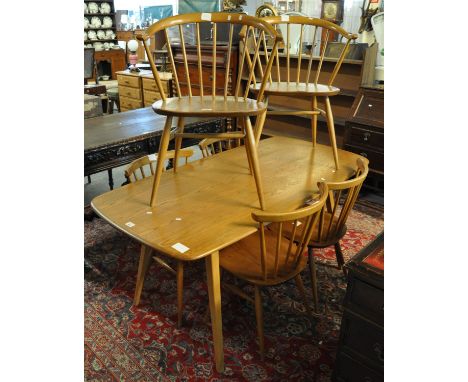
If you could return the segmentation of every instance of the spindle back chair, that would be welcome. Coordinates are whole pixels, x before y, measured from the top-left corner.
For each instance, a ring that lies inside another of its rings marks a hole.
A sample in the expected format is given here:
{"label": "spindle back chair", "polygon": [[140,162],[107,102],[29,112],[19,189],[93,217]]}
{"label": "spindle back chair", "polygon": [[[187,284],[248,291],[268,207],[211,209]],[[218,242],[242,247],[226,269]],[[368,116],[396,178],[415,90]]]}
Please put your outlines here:
{"label": "spindle back chair", "polygon": [[[179,117],[175,141],[176,159],[184,137],[189,138],[246,138],[246,151],[255,180],[261,208],[264,208],[263,192],[256,148],[262,130],[266,106],[262,101],[267,77],[258,78],[254,75],[256,65],[246,65],[246,57],[250,58],[245,49],[240,50],[239,73],[243,73],[243,67],[248,68],[247,83],[244,90],[240,75],[238,76],[233,95],[228,95],[228,75],[233,42],[234,25],[241,25],[239,37],[243,42],[239,47],[247,47],[246,41],[254,35],[261,37],[268,35],[275,48],[281,39],[273,27],[261,19],[243,14],[225,13],[193,13],[170,17],[153,24],[144,32],[136,36],[144,45],[156,83],[162,99],[153,104],[153,108],[156,113],[168,116],[161,139],[159,152],[164,155],[168,145],[173,117]],[[151,35],[164,30],[170,64],[172,68],[174,85],[177,95],[171,98],[166,95],[146,40]],[[190,116],[200,117],[239,118],[244,131],[231,133],[206,134],[184,133],[184,118]],[[228,54],[225,83],[222,94],[217,94],[216,79],[216,62],[217,32],[218,24],[225,24],[229,26]],[[202,67],[200,27],[202,23],[212,23],[212,64],[211,79],[206,76]],[[188,96],[182,95],[171,45],[175,41],[170,39],[168,29],[176,29],[172,36],[176,35],[182,51],[185,79],[188,85]],[[190,42],[197,47],[198,78],[190,78],[186,48],[186,35],[189,30],[194,32]],[[158,162],[156,168],[150,205],[155,206],[162,169],[162,163]],[[251,83],[257,84],[259,90],[255,99],[248,98],[248,91]],[[274,55],[273,53],[264,71],[267,76],[273,64]],[[204,89],[207,80],[211,85],[211,94],[205,94]],[[258,116],[254,132],[250,120],[250,116]],[[199,87],[199,95],[195,95],[191,86],[196,83]],[[260,44],[254,54],[254,58],[260,55]]]}
{"label": "spindle back chair", "polygon": [[[311,108],[306,110],[280,110],[268,111],[268,115],[302,115],[311,116],[312,143],[316,146],[317,130],[317,115],[322,115],[326,120],[336,168],[339,169],[339,163],[333,115],[329,97],[339,94],[340,88],[332,86],[349,49],[350,43],[358,37],[337,25],[325,20],[300,16],[281,15],[262,18],[279,30],[286,31],[286,39],[282,33],[285,44],[283,54],[278,52],[279,46],[274,47],[269,57],[267,52],[264,57],[266,63],[275,54],[275,61],[264,90],[267,101],[270,95],[297,96],[306,96],[311,98]],[[344,42],[338,57],[331,73],[323,73],[322,68],[331,32]],[[300,27],[299,36],[299,41],[291,41],[291,25]],[[313,52],[314,48],[323,34],[325,35],[324,41],[320,41],[320,57],[314,57]],[[291,58],[292,45],[297,45],[297,55],[293,56],[298,65],[293,65]],[[312,48],[309,54],[303,54],[303,42],[309,42]],[[254,46],[267,44],[265,38],[255,39]],[[323,98],[325,110],[319,108],[317,104],[317,97]],[[261,89],[257,84],[253,84],[250,89],[256,93]],[[280,65],[280,57],[284,57],[286,69]],[[261,65],[265,66],[260,55],[257,59]],[[306,71],[303,67],[303,60],[306,65]]]}
{"label": "spindle back chair", "polygon": [[[125,170],[125,176],[128,182],[134,182],[143,179],[147,176],[154,175],[156,162],[157,162],[158,154],[152,154],[137,159],[130,163]],[[194,152],[190,149],[184,149],[179,151],[179,156],[185,159],[185,164],[189,163],[188,162],[188,158],[192,156]],[[175,151],[171,150],[166,152],[165,158],[166,160],[175,158]],[[145,169],[149,168],[150,174],[146,174]],[[172,166],[176,165],[175,159]],[[167,170],[163,166],[163,171]]]}
{"label": "spindle back chair", "polygon": [[[228,283],[222,283],[226,288],[244,298],[255,303],[256,316],[260,350],[262,357],[264,352],[262,300],[261,300],[260,287],[277,285],[294,278],[304,301],[308,313],[313,315],[306,300],[303,283],[300,274],[307,265],[307,258],[304,253],[313,231],[319,220],[319,216],[327,197],[327,186],[323,183],[319,183],[320,198],[312,204],[290,212],[253,212],[252,217],[259,225],[258,233],[253,234],[242,240],[220,251],[220,264],[221,268],[254,285],[255,289],[255,298],[253,299],[236,286]],[[292,225],[297,228],[301,224],[302,231],[294,229],[291,236],[287,238],[282,233],[283,227]],[[271,229],[271,225],[277,225],[276,231]]]}
{"label": "spindle back chair", "polygon": [[240,146],[241,144],[240,140],[210,138],[206,138],[200,141],[198,145],[202,153],[202,156],[205,158],[232,148]]}

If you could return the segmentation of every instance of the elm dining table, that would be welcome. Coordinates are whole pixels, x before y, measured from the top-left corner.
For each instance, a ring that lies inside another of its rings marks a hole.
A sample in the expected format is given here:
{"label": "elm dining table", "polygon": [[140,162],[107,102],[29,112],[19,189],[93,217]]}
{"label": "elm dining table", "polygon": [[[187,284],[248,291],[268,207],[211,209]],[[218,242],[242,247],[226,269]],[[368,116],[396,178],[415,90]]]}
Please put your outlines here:
{"label": "elm dining table", "polygon": [[[116,228],[143,244],[176,259],[186,261],[205,260],[216,369],[221,373],[224,369],[224,363],[219,262],[219,250],[257,231],[257,226],[251,217],[251,212],[260,209],[254,178],[249,171],[244,147],[238,147],[179,167],[175,175],[171,170],[162,174],[157,205],[150,208],[150,200],[153,184],[153,176],[108,192],[94,198],[91,204],[96,213]],[[332,152],[328,146],[318,145],[314,148],[311,142],[285,137],[273,137],[260,141],[258,149],[266,206],[266,210],[287,211],[303,205],[318,188],[317,181],[342,181],[354,175],[357,158],[367,159],[350,152],[338,150],[341,167],[336,171]],[[143,283],[145,270],[141,260],[146,252],[143,248],[136,283]]]}

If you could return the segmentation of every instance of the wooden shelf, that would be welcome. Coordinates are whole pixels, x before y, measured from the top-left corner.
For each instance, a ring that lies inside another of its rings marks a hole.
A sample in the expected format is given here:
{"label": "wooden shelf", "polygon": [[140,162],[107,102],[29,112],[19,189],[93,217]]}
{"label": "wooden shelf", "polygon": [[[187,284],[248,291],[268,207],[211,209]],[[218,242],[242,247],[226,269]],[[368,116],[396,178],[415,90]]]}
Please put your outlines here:
{"label": "wooden shelf", "polygon": [[99,13],[84,13],[84,16],[90,17],[99,16],[103,17],[107,16],[111,17],[109,16],[115,16],[115,13],[113,12],[105,14]]}
{"label": "wooden shelf", "polygon": [[84,31],[91,31],[106,30],[110,30],[110,29],[114,30],[117,28],[113,27],[101,27],[97,28],[84,28]]}
{"label": "wooden shelf", "polygon": [[98,40],[84,40],[84,43],[88,43],[105,42],[110,42],[117,41],[117,39],[102,39]]}

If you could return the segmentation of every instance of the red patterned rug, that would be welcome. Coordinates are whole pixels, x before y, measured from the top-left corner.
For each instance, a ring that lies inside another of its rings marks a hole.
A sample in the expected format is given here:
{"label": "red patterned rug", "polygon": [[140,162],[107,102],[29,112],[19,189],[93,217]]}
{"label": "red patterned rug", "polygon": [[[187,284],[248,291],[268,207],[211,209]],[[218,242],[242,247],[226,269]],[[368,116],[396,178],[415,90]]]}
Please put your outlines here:
{"label": "red patterned rug", "polygon": [[[86,381],[304,381],[329,381],[334,364],[342,312],[341,305],[346,288],[346,281],[341,271],[334,268],[336,262],[333,247],[317,251],[320,315],[313,318],[307,316],[293,281],[270,289],[264,295],[265,360],[261,361],[258,351],[254,307],[246,301],[222,290],[222,308],[225,361],[225,374],[218,374],[214,368],[210,325],[205,318],[208,301],[203,261],[185,266],[184,319],[181,330],[176,328],[176,288],[175,277],[155,264],[151,266],[146,279],[140,306],[136,309],[132,304],[139,254],[138,246],[101,219],[85,221],[85,310],[84,315],[85,331],[84,364]],[[358,205],[348,220],[348,234],[341,240],[345,261],[354,255],[383,229],[383,212]],[[310,279],[307,271],[302,275],[307,289],[310,293]],[[126,257],[122,256],[125,243],[129,243]]]}

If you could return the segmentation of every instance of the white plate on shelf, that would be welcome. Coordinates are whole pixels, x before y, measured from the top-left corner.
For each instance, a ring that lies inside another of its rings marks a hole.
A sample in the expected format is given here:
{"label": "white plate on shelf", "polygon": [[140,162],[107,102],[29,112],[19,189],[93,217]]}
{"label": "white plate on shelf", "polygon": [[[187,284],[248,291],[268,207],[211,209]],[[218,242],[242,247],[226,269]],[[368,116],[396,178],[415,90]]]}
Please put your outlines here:
{"label": "white plate on shelf", "polygon": [[91,40],[97,40],[97,35],[95,31],[91,30],[92,31],[88,31],[87,36],[88,34],[88,39]]}
{"label": "white plate on shelf", "polygon": [[113,23],[111,18],[109,16],[105,16],[103,19],[102,24],[104,28],[108,28],[112,27]]}
{"label": "white plate on shelf", "polygon": [[106,35],[104,31],[102,30],[98,30],[96,34],[98,39],[102,40],[106,39]]}
{"label": "white plate on shelf", "polygon": [[84,32],[84,40],[88,40],[88,36],[87,32]]}
{"label": "white plate on shelf", "polygon": [[92,16],[91,22],[91,26],[94,28],[100,28],[102,24],[101,25],[101,21],[99,17],[94,16],[93,18]]}
{"label": "white plate on shelf", "polygon": [[91,14],[97,14],[99,12],[99,8],[98,4],[94,2],[90,2],[88,5],[88,12]]}
{"label": "white plate on shelf", "polygon": [[106,39],[115,39],[115,33],[111,30],[106,30],[105,35],[106,33]]}
{"label": "white plate on shelf", "polygon": [[111,11],[111,7],[109,3],[105,3],[105,2],[101,4],[100,9],[100,13],[103,14],[109,14]]}
{"label": "white plate on shelf", "polygon": [[95,42],[94,44],[93,42],[93,47],[94,47],[96,51],[102,51],[103,49],[103,44],[100,42]]}
{"label": "white plate on shelf", "polygon": [[85,30],[87,28],[89,28],[89,19],[86,17],[84,17],[84,26]]}
{"label": "white plate on shelf", "polygon": [[85,14],[88,13],[88,7],[86,3],[84,3],[84,12]]}

